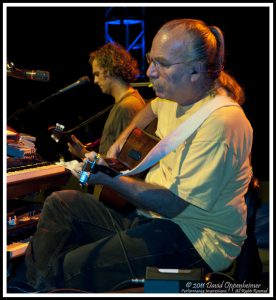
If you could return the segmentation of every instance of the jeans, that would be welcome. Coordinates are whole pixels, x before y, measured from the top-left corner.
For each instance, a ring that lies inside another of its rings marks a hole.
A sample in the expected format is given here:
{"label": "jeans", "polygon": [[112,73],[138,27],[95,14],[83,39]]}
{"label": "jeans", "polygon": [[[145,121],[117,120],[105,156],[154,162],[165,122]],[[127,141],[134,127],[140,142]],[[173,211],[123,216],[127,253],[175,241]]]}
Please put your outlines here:
{"label": "jeans", "polygon": [[152,266],[163,268],[187,268],[202,267],[208,272],[212,271],[199,255],[178,225],[167,219],[154,219],[141,216],[134,212],[123,214],[107,207],[101,202],[94,199],[93,195],[74,190],[64,190],[50,194],[45,201],[41,216],[35,233],[32,237],[26,252],[27,279],[30,284],[38,290],[45,289],[65,288],[78,289],[90,292],[108,292],[121,282],[134,278],[145,278],[146,266]]}

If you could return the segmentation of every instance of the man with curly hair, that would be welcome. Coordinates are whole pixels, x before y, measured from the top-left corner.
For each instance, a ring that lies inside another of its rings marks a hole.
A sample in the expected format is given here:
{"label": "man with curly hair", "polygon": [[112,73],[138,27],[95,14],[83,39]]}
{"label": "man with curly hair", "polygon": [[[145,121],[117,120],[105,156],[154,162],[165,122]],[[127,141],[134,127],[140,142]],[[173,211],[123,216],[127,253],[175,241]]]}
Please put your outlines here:
{"label": "man with curly hair", "polygon": [[[130,86],[130,82],[133,82],[137,77],[139,73],[137,61],[130,55],[130,53],[117,43],[108,43],[97,50],[90,53],[89,63],[91,64],[93,76],[94,76],[94,83],[98,85],[104,94],[110,95],[114,98],[115,102],[105,123],[103,131],[100,139],[99,152],[102,154],[106,154],[110,147],[115,141],[121,132],[125,129],[136,114],[145,106],[145,102],[137,90]],[[72,138],[75,144],[72,143],[68,144],[70,152],[75,155],[78,156],[79,149],[84,146],[73,135]]]}

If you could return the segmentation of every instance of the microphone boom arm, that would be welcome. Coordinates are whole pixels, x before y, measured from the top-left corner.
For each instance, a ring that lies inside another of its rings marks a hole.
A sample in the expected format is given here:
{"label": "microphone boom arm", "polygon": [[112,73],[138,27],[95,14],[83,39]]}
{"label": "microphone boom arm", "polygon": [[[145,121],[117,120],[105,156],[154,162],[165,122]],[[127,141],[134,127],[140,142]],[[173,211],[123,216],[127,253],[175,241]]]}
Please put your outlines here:
{"label": "microphone boom arm", "polygon": [[32,104],[25,108],[21,108],[14,112],[7,120],[8,121],[14,117],[15,116],[27,111],[31,109],[35,109],[36,108],[49,99],[53,97],[69,90],[71,90],[70,89],[83,84],[89,82],[90,80],[88,76],[83,76],[76,82],[54,93],[47,97],[36,103]]}

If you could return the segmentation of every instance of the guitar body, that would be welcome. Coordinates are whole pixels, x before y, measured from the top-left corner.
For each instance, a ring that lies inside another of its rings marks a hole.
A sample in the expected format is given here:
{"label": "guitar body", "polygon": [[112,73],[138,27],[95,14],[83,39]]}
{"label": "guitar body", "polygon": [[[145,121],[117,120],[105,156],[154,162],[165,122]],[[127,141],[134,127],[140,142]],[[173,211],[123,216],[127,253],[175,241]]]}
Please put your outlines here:
{"label": "guitar body", "polygon": [[[118,171],[126,170],[127,169],[131,169],[138,165],[144,158],[151,149],[158,143],[159,139],[156,137],[140,129],[135,128],[130,135],[122,148],[117,161],[106,159],[109,166]],[[106,186],[102,186],[101,192],[96,186],[95,191],[98,195],[100,201],[111,207],[119,210],[123,212],[129,212],[135,208],[135,207],[128,202],[122,195],[116,192],[112,189]],[[135,177],[144,178],[147,172],[140,173],[142,174],[135,175]]]}
{"label": "guitar body", "polygon": [[122,163],[129,169],[131,169],[137,166],[144,158],[147,154],[159,141],[158,137],[153,136],[142,130],[138,128],[135,128],[130,135],[124,145],[119,155],[118,160]]}

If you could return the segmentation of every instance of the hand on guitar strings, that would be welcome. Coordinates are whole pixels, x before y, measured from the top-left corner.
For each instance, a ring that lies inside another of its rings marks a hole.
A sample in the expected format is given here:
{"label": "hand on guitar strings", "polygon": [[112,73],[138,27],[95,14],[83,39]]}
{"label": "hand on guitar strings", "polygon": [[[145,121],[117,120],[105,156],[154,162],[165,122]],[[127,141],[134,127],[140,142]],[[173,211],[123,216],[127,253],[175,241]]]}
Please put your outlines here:
{"label": "hand on guitar strings", "polygon": [[89,152],[85,153],[85,157],[84,161],[88,159],[92,161],[94,160],[97,155],[98,155],[99,158],[97,160],[97,164],[100,165],[108,166],[108,165],[104,159],[97,153],[94,151]]}
{"label": "hand on guitar strings", "polygon": [[[87,153],[85,153],[85,157],[82,162],[81,162],[72,169],[71,172],[80,182],[81,177],[83,174],[84,169],[87,162],[88,161],[100,165],[108,167],[108,165],[100,155],[93,151]],[[85,185],[103,183],[107,180],[105,179],[110,180],[110,177],[105,174],[101,172],[94,172],[89,170],[85,170],[85,171],[87,178],[85,181]]]}
{"label": "hand on guitar strings", "polygon": [[112,144],[107,153],[106,157],[111,158],[118,158],[119,155],[124,144],[124,142],[118,142],[118,140]]}

